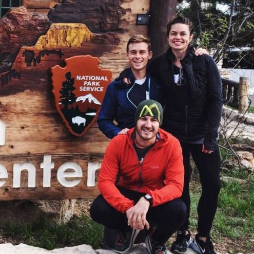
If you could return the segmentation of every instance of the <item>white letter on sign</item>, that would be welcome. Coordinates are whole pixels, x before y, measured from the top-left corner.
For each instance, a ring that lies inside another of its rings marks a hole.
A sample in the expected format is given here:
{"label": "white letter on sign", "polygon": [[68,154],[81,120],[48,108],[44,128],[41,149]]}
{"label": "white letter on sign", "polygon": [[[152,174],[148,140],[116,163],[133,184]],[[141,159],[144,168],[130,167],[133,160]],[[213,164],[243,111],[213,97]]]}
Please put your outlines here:
{"label": "white letter on sign", "polygon": [[34,165],[31,163],[27,163],[19,164],[15,163],[13,166],[13,188],[20,188],[21,182],[21,174],[22,170],[26,169],[28,172],[28,187],[35,187],[36,174],[36,170]]}
{"label": "white letter on sign", "polygon": [[[82,179],[72,180],[67,180],[65,179],[69,177],[76,178],[81,178],[82,176],[82,171],[81,167],[77,163],[71,162],[66,162],[60,166],[57,172],[57,178],[60,184],[65,187],[73,187],[77,185],[81,180]],[[72,169],[75,171],[73,172],[66,172],[67,169]]]}
{"label": "white letter on sign", "polygon": [[[0,166],[0,179],[6,179],[8,178],[8,173],[6,168],[1,163]],[[0,180],[0,187],[2,187],[6,182],[6,180],[4,181]]]}
{"label": "white letter on sign", "polygon": [[95,176],[96,170],[99,170],[101,166],[101,163],[99,162],[88,162],[88,163],[87,184],[88,187],[92,187],[95,186]]}
{"label": "white letter on sign", "polygon": [[54,163],[51,163],[51,156],[49,155],[44,155],[44,157],[43,161],[40,165],[40,168],[43,169],[43,187],[50,187],[51,185],[51,169],[55,168],[54,167]]}
{"label": "white letter on sign", "polygon": [[6,145],[5,144],[5,130],[6,128],[4,123],[2,123],[4,122],[0,120],[0,146]]}

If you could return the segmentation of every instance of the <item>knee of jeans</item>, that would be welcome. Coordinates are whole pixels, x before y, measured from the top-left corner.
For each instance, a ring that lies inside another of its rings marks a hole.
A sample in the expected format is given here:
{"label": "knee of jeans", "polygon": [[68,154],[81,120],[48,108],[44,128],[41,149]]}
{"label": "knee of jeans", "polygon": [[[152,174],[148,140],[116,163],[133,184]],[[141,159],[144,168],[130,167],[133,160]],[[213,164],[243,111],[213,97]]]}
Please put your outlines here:
{"label": "knee of jeans", "polygon": [[181,221],[182,221],[186,219],[187,212],[187,208],[184,202],[182,200],[181,204],[180,202],[177,208],[176,213],[178,216],[177,216],[180,222]]}
{"label": "knee of jeans", "polygon": [[171,215],[169,219],[172,220],[172,219],[177,223],[181,223],[186,220],[187,212],[187,208],[185,204],[181,199],[177,199],[176,201],[175,199],[175,203],[173,209],[172,211],[171,209]]}
{"label": "knee of jeans", "polygon": [[101,217],[100,209],[101,211],[100,206],[99,201],[98,203],[96,198],[91,205],[90,210],[90,215],[92,219],[92,220],[97,221],[99,220],[97,219]]}
{"label": "knee of jeans", "polygon": [[90,215],[92,219],[93,221],[95,216],[96,218],[96,209],[94,203],[92,203],[92,204],[89,211],[90,213]]}

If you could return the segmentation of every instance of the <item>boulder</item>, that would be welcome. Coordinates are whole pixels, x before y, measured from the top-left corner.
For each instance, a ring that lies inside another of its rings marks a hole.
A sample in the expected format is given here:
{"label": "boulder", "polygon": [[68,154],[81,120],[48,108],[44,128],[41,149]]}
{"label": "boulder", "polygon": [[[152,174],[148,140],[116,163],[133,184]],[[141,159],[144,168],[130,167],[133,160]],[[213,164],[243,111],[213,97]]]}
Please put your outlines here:
{"label": "boulder", "polygon": [[[68,247],[51,250],[51,251],[36,247],[30,246],[25,244],[13,245],[10,243],[6,243],[4,244],[0,244],[0,254],[114,254],[116,253],[110,250],[103,250],[101,249],[93,250],[91,246],[89,245],[81,245],[72,247]],[[148,254],[147,250],[144,246],[143,244],[137,244],[130,253],[131,254]],[[197,254],[193,250],[189,249],[188,250],[185,254]],[[168,249],[167,254],[171,253]]]}

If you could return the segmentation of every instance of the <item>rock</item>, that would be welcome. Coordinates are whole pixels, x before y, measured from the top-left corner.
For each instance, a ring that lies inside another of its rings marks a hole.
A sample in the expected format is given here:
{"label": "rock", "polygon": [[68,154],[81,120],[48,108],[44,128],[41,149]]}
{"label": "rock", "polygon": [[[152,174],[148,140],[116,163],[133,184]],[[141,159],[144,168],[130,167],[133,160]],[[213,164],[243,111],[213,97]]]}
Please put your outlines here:
{"label": "rock", "polygon": [[[81,245],[73,247],[68,247],[51,250],[51,251],[36,247],[30,246],[25,244],[13,245],[10,243],[3,243],[5,244],[0,244],[0,254],[114,254],[116,253],[110,250],[105,250],[101,249],[93,250],[91,246],[89,245]],[[147,250],[143,244],[137,244],[139,245],[135,245],[134,249],[129,253],[131,254],[148,254]],[[197,253],[190,249],[188,249],[186,253],[187,254],[195,254]],[[171,254],[172,253],[168,250],[167,249],[167,254]]]}
{"label": "rock", "polygon": [[[89,209],[93,199],[67,199],[65,200],[31,200],[33,201],[26,200],[0,201],[0,220],[2,224],[7,223],[11,225],[15,225],[24,224],[28,223],[31,224],[39,222],[42,218],[46,218],[51,221],[55,221],[59,223],[68,223],[70,219],[75,216],[80,217],[83,215],[90,216]],[[19,211],[19,215],[17,217],[17,210]]]}
{"label": "rock", "polygon": [[243,151],[238,151],[236,152],[240,159],[241,164],[248,169],[252,171],[254,171],[254,161],[253,154],[251,152]]}
{"label": "rock", "polygon": [[7,244],[0,244],[0,254],[47,254],[51,253],[52,254],[96,254],[96,253],[92,248],[91,246],[87,245],[81,245],[73,247],[68,247],[57,249],[55,249],[51,251],[46,250],[41,248],[29,246],[25,244],[13,245],[9,243],[5,243]]}
{"label": "rock", "polygon": [[233,177],[223,176],[222,175],[221,180],[222,182],[229,183],[236,182],[240,184],[243,184],[247,182],[246,180],[241,179]]}
{"label": "rock", "polygon": [[220,131],[224,136],[225,134],[227,138],[234,139],[234,143],[245,144],[253,147],[254,145],[254,118],[253,114],[248,114],[250,113],[243,115],[238,113],[238,111],[227,108],[224,105],[223,110],[223,115],[221,120]]}
{"label": "rock", "polygon": [[68,199],[64,200],[41,200],[35,201],[33,202],[37,202],[38,206],[41,210],[47,214],[54,214],[54,218],[59,222],[64,224],[68,222],[73,217],[74,213],[74,208],[76,201],[76,199]]}

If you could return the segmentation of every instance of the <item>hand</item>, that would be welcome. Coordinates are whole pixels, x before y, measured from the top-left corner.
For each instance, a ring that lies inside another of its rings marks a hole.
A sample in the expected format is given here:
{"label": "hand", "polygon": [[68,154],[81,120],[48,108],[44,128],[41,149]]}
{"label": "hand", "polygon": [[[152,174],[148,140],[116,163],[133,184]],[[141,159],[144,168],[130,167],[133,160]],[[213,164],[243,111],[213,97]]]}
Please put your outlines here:
{"label": "hand", "polygon": [[123,78],[123,82],[126,84],[130,85],[131,83],[130,79],[126,78]]}
{"label": "hand", "polygon": [[118,131],[118,135],[121,134],[119,135],[128,134],[126,133],[130,130],[127,128],[122,129],[119,133]]}
{"label": "hand", "polygon": [[150,227],[150,225],[146,218],[146,215],[150,205],[148,201],[143,197],[141,197],[137,204],[126,211],[126,213],[128,221],[128,225],[135,229],[143,230],[145,228],[148,230]]}
{"label": "hand", "polygon": [[206,49],[202,48],[199,48],[195,50],[195,54],[196,56],[203,55],[204,54],[209,55],[209,53]]}
{"label": "hand", "polygon": [[210,150],[205,149],[204,144],[202,146],[202,152],[205,153],[210,154],[214,151]]}

